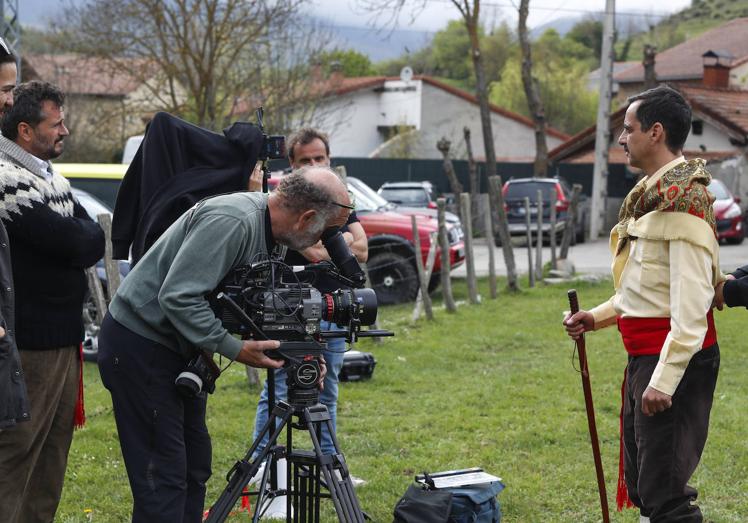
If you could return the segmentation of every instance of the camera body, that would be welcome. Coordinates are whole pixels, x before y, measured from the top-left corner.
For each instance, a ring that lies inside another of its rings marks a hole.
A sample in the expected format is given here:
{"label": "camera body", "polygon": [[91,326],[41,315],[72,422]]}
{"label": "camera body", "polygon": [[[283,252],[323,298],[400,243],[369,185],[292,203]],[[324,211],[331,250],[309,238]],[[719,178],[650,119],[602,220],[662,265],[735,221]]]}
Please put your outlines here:
{"label": "camera body", "polygon": [[285,159],[287,156],[285,140],[285,136],[281,135],[269,135],[263,134],[263,141],[261,145],[259,156],[259,160],[276,159]]}

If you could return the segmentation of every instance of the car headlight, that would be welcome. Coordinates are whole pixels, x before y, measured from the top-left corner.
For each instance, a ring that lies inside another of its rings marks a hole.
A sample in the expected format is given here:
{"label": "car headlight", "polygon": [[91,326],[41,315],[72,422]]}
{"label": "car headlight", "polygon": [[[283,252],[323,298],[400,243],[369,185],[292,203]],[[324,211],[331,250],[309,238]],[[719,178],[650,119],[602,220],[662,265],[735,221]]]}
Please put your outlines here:
{"label": "car headlight", "polygon": [[464,234],[460,225],[454,225],[448,232],[448,237],[450,245],[456,244],[463,238]]}
{"label": "car headlight", "polygon": [[732,204],[725,213],[724,215],[724,219],[732,219],[737,217],[741,215],[741,211],[740,207],[736,204]]}

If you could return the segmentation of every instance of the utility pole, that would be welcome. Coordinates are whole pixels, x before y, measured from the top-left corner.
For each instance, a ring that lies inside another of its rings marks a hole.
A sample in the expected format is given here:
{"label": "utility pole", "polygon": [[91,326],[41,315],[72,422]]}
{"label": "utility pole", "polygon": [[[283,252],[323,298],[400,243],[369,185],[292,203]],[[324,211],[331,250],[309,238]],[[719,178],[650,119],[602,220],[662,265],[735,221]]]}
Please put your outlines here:
{"label": "utility pole", "polygon": [[21,68],[20,47],[21,39],[21,35],[19,17],[19,0],[0,0],[0,34],[13,48],[16,54],[18,79],[20,82]]}
{"label": "utility pole", "polygon": [[598,238],[605,225],[607,190],[608,164],[608,153],[610,142],[609,115],[612,93],[613,58],[615,33],[615,0],[606,0],[606,6],[603,24],[603,38],[601,56],[601,67],[599,100],[597,118],[592,190],[592,206],[590,230],[592,239]]}

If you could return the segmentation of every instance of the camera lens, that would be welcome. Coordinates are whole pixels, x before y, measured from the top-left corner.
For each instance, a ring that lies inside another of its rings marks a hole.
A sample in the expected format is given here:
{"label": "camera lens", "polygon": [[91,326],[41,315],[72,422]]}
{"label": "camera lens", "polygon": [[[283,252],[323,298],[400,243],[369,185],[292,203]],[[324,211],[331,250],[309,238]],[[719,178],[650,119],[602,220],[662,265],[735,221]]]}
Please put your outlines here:
{"label": "camera lens", "polygon": [[326,307],[323,307],[323,319],[342,325],[349,323],[351,319],[351,314],[354,310],[362,325],[370,326],[376,322],[377,314],[377,300],[375,290],[368,288],[361,289],[340,289],[330,294],[323,295],[323,299]]}
{"label": "camera lens", "polygon": [[202,390],[203,382],[201,378],[195,373],[188,371],[184,371],[179,374],[175,381],[175,385],[181,394],[187,397],[193,397],[199,394]]}

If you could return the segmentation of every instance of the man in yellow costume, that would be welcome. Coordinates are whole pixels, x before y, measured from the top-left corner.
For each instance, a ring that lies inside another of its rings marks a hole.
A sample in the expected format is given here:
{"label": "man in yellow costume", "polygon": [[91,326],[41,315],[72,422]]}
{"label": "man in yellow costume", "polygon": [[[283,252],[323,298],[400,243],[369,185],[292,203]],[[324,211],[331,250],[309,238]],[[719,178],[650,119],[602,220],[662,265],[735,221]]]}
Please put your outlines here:
{"label": "man in yellow costume", "polygon": [[711,193],[706,188],[711,179],[702,159],[686,160],[681,153],[691,127],[691,109],[681,95],[670,87],[660,86],[630,98],[619,140],[631,166],[642,170],[645,175],[626,196],[610,238],[615,296],[590,311],[581,311],[563,320],[568,335],[576,339],[585,332],[617,324],[629,356],[623,389],[621,467],[617,500],[618,508],[633,504],[640,509],[642,522],[703,522],[701,510],[693,503],[698,492],[687,484],[700,459],[706,440],[720,357],[711,309],[715,286],[723,279],[720,270]]}

